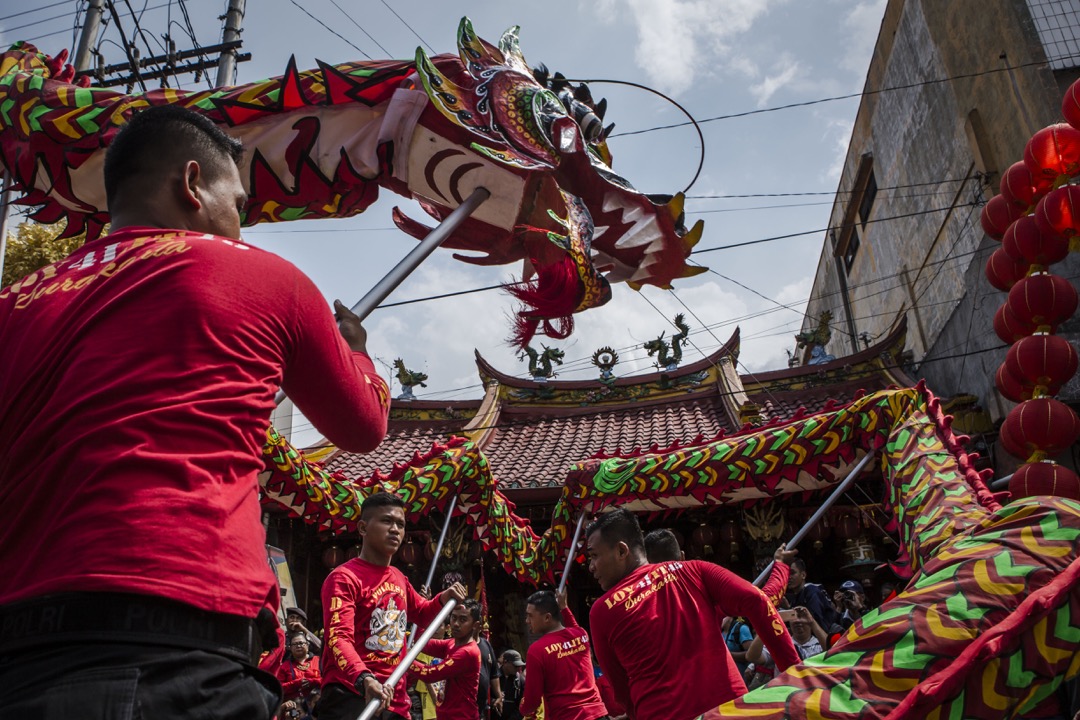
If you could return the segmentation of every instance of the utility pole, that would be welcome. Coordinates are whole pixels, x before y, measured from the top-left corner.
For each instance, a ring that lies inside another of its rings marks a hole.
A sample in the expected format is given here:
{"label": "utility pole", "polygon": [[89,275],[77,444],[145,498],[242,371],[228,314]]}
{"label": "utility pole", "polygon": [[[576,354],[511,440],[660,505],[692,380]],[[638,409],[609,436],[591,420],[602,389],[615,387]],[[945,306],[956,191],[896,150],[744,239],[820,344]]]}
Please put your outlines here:
{"label": "utility pole", "polygon": [[103,12],[104,0],[88,0],[86,14],[75,59],[74,67],[77,72],[89,70],[92,49],[97,40],[98,32]]}
{"label": "utility pole", "polygon": [[[241,28],[245,10],[245,0],[230,0],[222,39],[222,44],[226,45],[240,40]],[[236,65],[237,54],[235,48],[222,51],[219,60],[216,86],[220,88],[232,83]]]}

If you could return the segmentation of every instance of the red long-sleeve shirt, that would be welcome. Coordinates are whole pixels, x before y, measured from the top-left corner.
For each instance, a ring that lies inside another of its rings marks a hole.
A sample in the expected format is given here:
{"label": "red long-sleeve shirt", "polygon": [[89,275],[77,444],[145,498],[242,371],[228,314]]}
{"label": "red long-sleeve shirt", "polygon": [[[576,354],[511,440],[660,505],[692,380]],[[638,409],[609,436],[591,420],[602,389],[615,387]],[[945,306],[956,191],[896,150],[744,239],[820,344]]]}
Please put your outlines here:
{"label": "red long-sleeve shirt", "polygon": [[746,692],[745,685],[727,649],[718,620],[722,615],[740,615],[749,619],[783,669],[800,660],[784,624],[763,592],[725,568],[701,561],[683,561],[641,566],[593,603],[590,615],[593,644],[601,667],[610,680],[617,699],[628,709],[630,718],[688,720]]}
{"label": "red long-sleeve shirt", "polygon": [[303,665],[297,664],[291,656],[282,662],[276,673],[278,679],[282,685],[284,700],[292,700],[302,696],[305,682],[310,688],[321,685],[320,662],[319,656],[309,656],[307,663]]}
{"label": "red long-sleeve shirt", "polygon": [[[378,566],[355,557],[334,569],[324,582],[321,594],[323,609],[325,636],[321,667],[323,688],[334,682],[357,694],[355,683],[361,672],[370,671],[381,682],[385,682],[401,661],[406,632],[410,622],[416,622],[421,630],[434,620],[442,606],[440,599],[426,600],[415,591],[401,571],[391,566]],[[396,685],[394,698],[388,709],[403,716],[408,716],[410,703],[404,681]],[[473,696],[475,708],[475,686]]]}
{"label": "red long-sleeve shirt", "polygon": [[331,441],[353,451],[371,451],[385,434],[388,409],[387,390],[366,354],[351,352],[340,336],[324,297],[307,277],[284,259],[237,241],[204,234],[148,228],[127,228],[95,241],[0,292],[0,548],[0,604],[57,592],[86,591],[141,593],[177,599],[210,611],[255,617],[275,580],[267,562],[257,487],[268,420],[279,383],[307,416]]}
{"label": "red long-sleeve shirt", "polygon": [[479,711],[477,701],[481,668],[481,654],[478,644],[474,641],[459,646],[455,640],[429,640],[423,651],[434,658],[442,658],[442,662],[435,664],[414,663],[409,673],[417,679],[428,684],[445,680],[443,701],[435,707],[438,720],[479,720]]}
{"label": "red long-sleeve shirt", "polygon": [[593,672],[588,633],[579,626],[570,609],[566,608],[560,613],[565,628],[544,635],[529,646],[526,659],[526,683],[519,711],[527,719],[532,720],[543,701],[545,717],[561,720],[595,720],[608,714],[597,687]]}

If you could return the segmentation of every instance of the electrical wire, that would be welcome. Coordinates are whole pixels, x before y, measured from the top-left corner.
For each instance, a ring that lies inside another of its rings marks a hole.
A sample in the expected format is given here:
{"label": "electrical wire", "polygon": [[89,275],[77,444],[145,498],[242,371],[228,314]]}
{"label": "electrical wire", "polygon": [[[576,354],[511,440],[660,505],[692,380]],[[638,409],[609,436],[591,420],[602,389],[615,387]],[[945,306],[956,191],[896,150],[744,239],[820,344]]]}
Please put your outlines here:
{"label": "electrical wire", "polygon": [[434,53],[436,52],[432,46],[418,34],[418,32],[399,14],[395,11],[393,7],[384,0],[381,0],[382,4],[400,21],[416,36],[418,40],[428,48],[429,52]]}
{"label": "electrical wire", "polygon": [[[946,83],[1009,71],[1011,68],[994,68],[988,70],[959,74],[951,77],[929,80],[859,92],[776,106],[710,117],[696,120],[698,124],[745,117],[761,114],[843,100],[866,97],[885,93],[922,87],[937,84]],[[692,123],[682,122],[613,134],[611,138],[635,135],[662,130],[684,127]],[[1026,67],[1045,66],[1048,61],[1035,61],[1013,66],[1013,70]],[[1069,59],[1077,56],[1067,55],[1053,60]]]}
{"label": "electrical wire", "polygon": [[[795,192],[716,195],[687,195],[686,199],[729,199],[752,198],[809,196],[832,196],[844,194],[854,194],[855,190],[835,190],[831,191]],[[888,186],[878,186],[878,192],[897,189],[905,189],[958,182],[965,182],[968,177],[948,179]]]}
{"label": "electrical wire", "polygon": [[60,1],[27,10],[4,16],[0,16],[0,22],[2,22],[16,17],[20,17],[29,14],[42,11],[63,5],[69,4],[71,0],[60,0]]}
{"label": "electrical wire", "polygon": [[385,57],[392,57],[392,54],[384,47],[342,7],[334,0],[328,0],[359,29],[383,52]]}
{"label": "electrical wire", "polygon": [[333,29],[309,11],[295,0],[289,0],[292,4],[317,23],[337,37],[345,42],[370,61],[372,57],[365,52],[349,40]]}

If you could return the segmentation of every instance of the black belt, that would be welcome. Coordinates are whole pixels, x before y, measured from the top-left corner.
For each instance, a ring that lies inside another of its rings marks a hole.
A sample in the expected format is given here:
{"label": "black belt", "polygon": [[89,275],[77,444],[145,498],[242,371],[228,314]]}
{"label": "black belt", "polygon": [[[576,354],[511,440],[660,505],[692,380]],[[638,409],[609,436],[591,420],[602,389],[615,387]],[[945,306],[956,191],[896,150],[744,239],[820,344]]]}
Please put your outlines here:
{"label": "black belt", "polygon": [[111,642],[165,645],[204,650],[227,655],[247,663],[257,663],[263,644],[256,621],[239,616],[206,611],[187,604],[154,596],[110,593],[63,593],[0,606],[0,654],[53,642]]}

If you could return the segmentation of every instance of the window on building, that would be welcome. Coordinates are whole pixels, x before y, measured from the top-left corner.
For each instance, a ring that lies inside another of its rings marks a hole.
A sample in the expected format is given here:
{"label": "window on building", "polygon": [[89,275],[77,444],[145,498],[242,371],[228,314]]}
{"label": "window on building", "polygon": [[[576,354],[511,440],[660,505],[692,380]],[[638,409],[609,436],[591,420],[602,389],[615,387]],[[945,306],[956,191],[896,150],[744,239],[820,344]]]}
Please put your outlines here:
{"label": "window on building", "polygon": [[[861,223],[864,228],[869,218],[876,196],[878,189],[875,176],[872,169],[871,169],[859,207],[859,215]],[[853,240],[857,247],[857,237]]]}
{"label": "window on building", "polygon": [[1051,69],[1058,70],[1080,67],[1080,0],[1027,0],[1027,4]]}
{"label": "window on building", "polygon": [[848,242],[844,252],[843,259],[845,267],[845,271],[849,274],[860,246],[859,231],[853,231]]}

